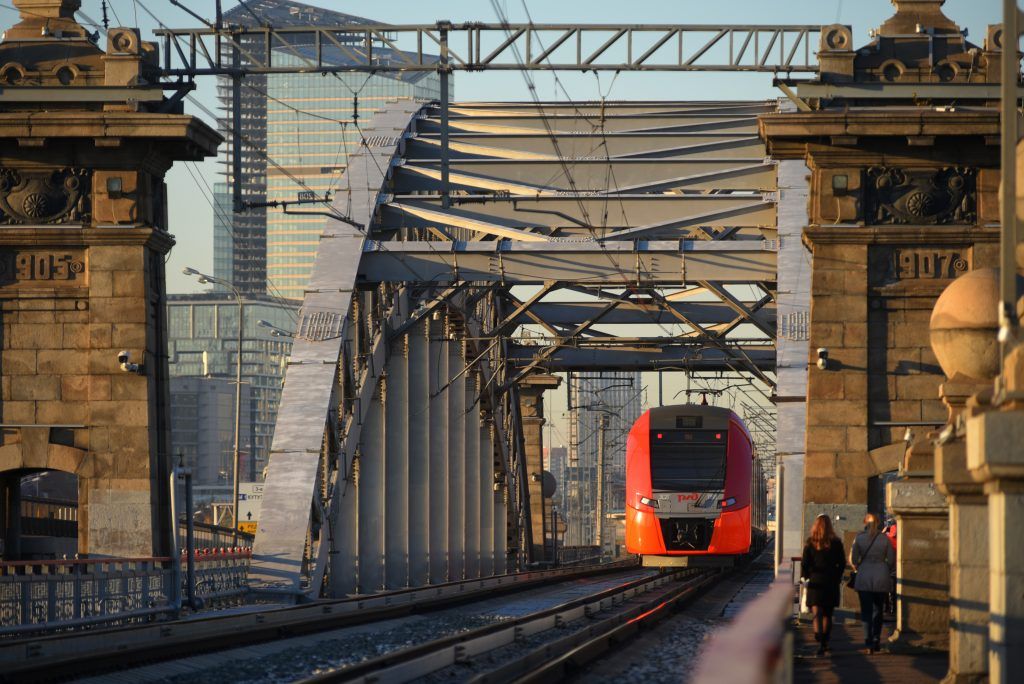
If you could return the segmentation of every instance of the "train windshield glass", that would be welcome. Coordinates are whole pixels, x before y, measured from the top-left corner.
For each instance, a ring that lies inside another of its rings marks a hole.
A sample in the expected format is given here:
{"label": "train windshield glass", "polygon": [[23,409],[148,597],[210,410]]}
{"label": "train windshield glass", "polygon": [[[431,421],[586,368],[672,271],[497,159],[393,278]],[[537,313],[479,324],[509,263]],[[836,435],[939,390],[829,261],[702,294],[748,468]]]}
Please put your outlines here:
{"label": "train windshield glass", "polygon": [[654,490],[690,492],[706,492],[724,490],[727,456],[727,430],[674,430],[651,430],[650,439],[650,455],[652,486]]}

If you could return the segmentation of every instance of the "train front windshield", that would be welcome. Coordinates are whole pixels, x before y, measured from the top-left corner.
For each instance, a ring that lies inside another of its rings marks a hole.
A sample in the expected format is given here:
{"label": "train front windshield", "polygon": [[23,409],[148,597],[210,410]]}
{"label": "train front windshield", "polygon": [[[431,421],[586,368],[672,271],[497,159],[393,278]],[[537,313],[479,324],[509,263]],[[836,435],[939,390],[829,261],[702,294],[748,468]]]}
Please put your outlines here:
{"label": "train front windshield", "polygon": [[650,456],[652,489],[662,491],[695,492],[724,491],[727,459],[727,432],[722,430],[677,430],[652,430],[650,436]]}

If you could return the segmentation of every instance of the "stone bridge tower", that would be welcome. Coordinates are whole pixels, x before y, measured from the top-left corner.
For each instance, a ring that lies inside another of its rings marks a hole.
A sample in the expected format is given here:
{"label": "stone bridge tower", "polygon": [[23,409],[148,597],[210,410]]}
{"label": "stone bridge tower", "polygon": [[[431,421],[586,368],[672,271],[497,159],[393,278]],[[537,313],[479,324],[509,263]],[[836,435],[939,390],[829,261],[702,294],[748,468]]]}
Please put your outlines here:
{"label": "stone bridge tower", "polygon": [[[958,26],[941,12],[942,0],[893,0],[897,12],[879,28],[870,44],[855,51],[850,27],[832,26],[822,30],[819,80],[799,84],[798,112],[763,116],[760,126],[770,154],[779,159],[805,159],[810,171],[809,221],[803,241],[813,255],[805,477],[803,491],[805,532],[818,512],[831,515],[848,548],[867,511],[894,513],[900,522],[900,580],[899,641],[913,646],[943,646],[948,634],[948,519],[945,500],[932,481],[933,459],[927,434],[946,421],[947,411],[938,394],[945,378],[930,345],[929,320],[936,300],[946,286],[966,272],[997,265],[998,243],[999,133],[998,96],[999,30],[992,26],[982,48],[971,44]],[[827,349],[827,360],[819,370],[818,348]],[[889,501],[886,507],[885,483],[895,479]],[[852,591],[843,603],[855,605]]]}
{"label": "stone bridge tower", "polygon": [[[135,28],[111,28],[104,39],[80,26],[73,18],[81,0],[14,0],[22,20],[6,32],[0,46],[0,328],[3,337],[0,358],[0,473],[6,558],[26,557],[34,552],[19,534],[19,481],[27,474],[56,470],[78,476],[78,553],[91,555],[148,556],[168,553],[171,525],[169,514],[168,375],[166,353],[164,260],[174,241],[168,230],[168,210],[164,176],[174,160],[197,160],[213,155],[221,138],[205,124],[181,113],[180,98],[166,99],[157,80],[155,45],[143,42]],[[131,355],[122,366],[121,350]]]}

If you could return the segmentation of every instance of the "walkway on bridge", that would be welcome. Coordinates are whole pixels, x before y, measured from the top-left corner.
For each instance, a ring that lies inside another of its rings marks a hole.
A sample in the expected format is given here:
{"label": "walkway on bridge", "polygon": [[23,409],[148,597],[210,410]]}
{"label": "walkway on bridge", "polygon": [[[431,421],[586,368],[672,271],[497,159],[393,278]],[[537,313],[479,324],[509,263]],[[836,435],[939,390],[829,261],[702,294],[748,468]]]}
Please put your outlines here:
{"label": "walkway on bridge", "polygon": [[[850,621],[834,624],[831,642],[832,655],[816,656],[817,644],[814,640],[812,627],[809,622],[800,622],[797,629],[794,651],[794,684],[863,684],[872,683],[917,684],[923,682],[938,682],[946,675],[948,668],[948,653],[895,654],[886,650],[874,655],[867,655],[860,652],[863,645],[860,621]],[[892,623],[886,622],[885,635],[891,633]]]}

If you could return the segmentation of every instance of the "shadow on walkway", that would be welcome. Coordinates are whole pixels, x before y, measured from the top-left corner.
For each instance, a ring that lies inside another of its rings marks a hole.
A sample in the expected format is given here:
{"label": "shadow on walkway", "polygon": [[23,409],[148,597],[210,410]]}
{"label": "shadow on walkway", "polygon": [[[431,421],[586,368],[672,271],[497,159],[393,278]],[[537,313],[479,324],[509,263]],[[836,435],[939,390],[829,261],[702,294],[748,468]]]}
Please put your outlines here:
{"label": "shadow on walkway", "polygon": [[[794,683],[799,684],[862,684],[875,683],[914,684],[940,681],[946,674],[948,667],[948,657],[946,653],[913,654],[891,654],[884,650],[879,654],[867,655],[857,652],[863,645],[860,623],[851,622],[834,626],[831,642],[832,654],[821,657],[815,655],[817,647],[811,626],[805,623],[799,625],[795,642]],[[883,645],[892,624],[887,622],[883,636]]]}

